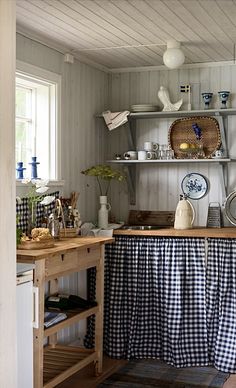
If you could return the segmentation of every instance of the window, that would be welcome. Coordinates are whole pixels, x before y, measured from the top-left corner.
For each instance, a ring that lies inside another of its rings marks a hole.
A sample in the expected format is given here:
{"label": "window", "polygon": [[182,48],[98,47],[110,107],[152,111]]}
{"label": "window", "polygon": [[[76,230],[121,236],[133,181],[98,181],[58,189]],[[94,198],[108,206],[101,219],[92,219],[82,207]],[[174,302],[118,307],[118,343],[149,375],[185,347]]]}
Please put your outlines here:
{"label": "window", "polygon": [[58,114],[60,82],[60,76],[37,68],[33,66],[21,63],[20,67],[26,67],[26,71],[17,70],[16,77],[16,130],[15,153],[16,162],[23,162],[23,167],[25,167],[24,177],[31,177],[31,167],[30,163],[33,156],[37,157],[38,166],[37,170],[39,178],[59,179],[60,170],[58,160],[58,153],[60,136],[59,129],[59,119]]}

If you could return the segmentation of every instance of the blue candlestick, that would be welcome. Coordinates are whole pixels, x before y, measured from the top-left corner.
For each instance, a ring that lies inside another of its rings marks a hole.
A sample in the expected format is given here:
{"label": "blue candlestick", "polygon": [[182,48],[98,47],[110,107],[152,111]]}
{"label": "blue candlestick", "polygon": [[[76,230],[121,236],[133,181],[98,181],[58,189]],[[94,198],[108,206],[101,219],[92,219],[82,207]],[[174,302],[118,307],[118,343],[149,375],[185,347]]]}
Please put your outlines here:
{"label": "blue candlestick", "polygon": [[36,179],[38,178],[37,173],[37,165],[41,163],[36,161],[37,157],[35,156],[32,157],[32,162],[28,163],[31,165],[31,177],[32,179]]}
{"label": "blue candlestick", "polygon": [[17,169],[16,167],[17,175],[17,179],[24,179],[24,175],[22,174],[24,174],[24,170],[25,170],[27,169],[23,167],[23,162],[17,162]]}

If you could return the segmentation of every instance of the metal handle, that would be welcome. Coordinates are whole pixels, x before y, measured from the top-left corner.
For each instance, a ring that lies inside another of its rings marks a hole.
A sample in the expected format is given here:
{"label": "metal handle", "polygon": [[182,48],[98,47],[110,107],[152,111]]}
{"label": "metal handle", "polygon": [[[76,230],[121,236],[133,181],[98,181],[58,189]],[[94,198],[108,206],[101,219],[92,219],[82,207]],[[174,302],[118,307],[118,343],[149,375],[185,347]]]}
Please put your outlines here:
{"label": "metal handle", "polygon": [[39,288],[37,287],[33,287],[33,328],[39,329]]}

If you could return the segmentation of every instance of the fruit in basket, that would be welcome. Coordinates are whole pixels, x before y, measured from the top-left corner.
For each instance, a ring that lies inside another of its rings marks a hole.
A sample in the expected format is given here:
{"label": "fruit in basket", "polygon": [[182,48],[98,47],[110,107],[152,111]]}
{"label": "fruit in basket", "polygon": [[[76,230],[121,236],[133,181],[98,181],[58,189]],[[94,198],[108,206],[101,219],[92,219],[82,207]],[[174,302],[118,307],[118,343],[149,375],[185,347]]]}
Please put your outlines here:
{"label": "fruit in basket", "polygon": [[198,148],[196,144],[192,143],[190,145],[189,143],[189,148],[194,149]]}
{"label": "fruit in basket", "polygon": [[185,150],[189,148],[190,147],[189,143],[184,142],[186,143],[181,143],[179,147],[181,150]]}

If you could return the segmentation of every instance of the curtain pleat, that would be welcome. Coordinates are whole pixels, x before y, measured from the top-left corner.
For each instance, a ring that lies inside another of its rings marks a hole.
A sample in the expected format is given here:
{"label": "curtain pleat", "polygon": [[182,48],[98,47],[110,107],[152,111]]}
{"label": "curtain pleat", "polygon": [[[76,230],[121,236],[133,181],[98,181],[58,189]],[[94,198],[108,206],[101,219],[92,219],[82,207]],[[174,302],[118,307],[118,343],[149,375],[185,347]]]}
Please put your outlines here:
{"label": "curtain pleat", "polygon": [[210,360],[215,366],[219,370],[232,373],[236,373],[236,241],[233,239],[208,239],[208,246],[207,270],[206,287],[207,319],[208,334],[209,356]]}
{"label": "curtain pleat", "polygon": [[106,246],[105,289],[104,345],[106,353],[111,357],[122,358],[160,358],[169,363],[178,367],[208,364],[207,329],[205,294],[205,244],[204,239],[188,238],[163,238],[119,236],[114,244]]}

